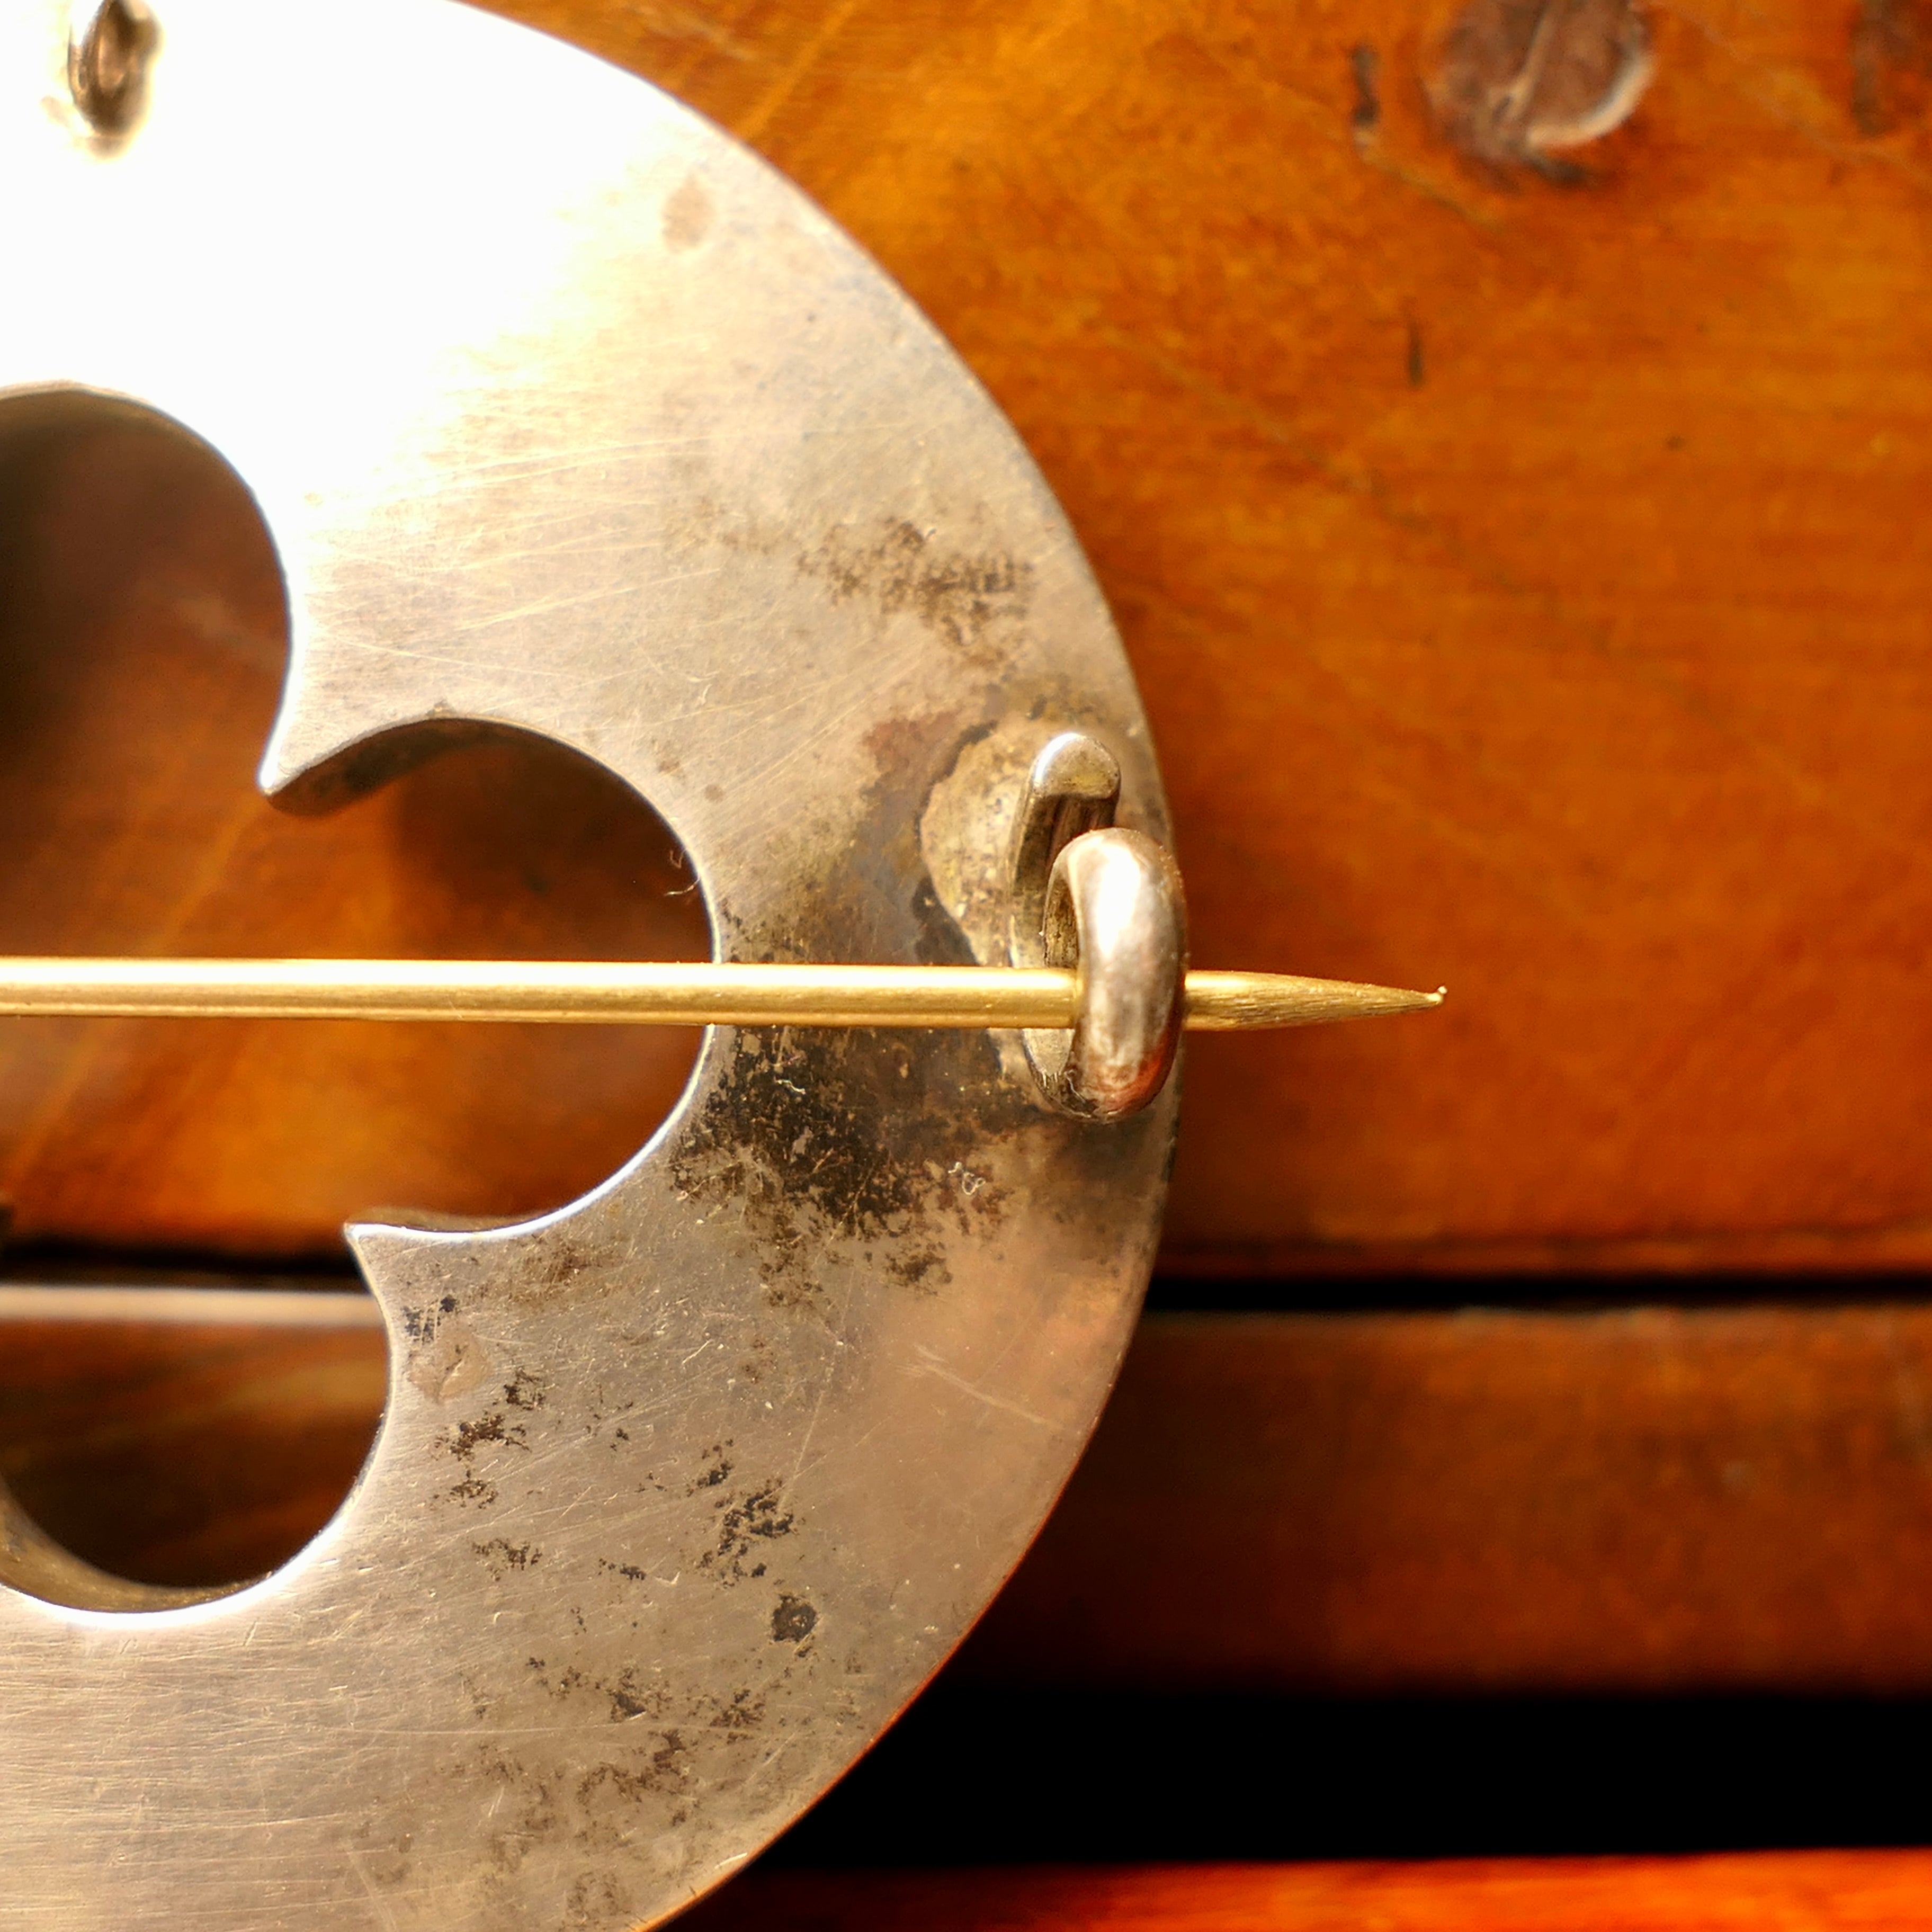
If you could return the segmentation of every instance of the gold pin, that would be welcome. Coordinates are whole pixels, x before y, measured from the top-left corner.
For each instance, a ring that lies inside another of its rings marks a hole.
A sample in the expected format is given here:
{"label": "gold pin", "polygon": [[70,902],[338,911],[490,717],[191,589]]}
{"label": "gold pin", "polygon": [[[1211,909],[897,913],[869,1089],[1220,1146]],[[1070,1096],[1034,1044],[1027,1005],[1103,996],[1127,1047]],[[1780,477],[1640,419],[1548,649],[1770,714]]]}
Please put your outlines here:
{"label": "gold pin", "polygon": [[1258,974],[1196,973],[1147,720],[1099,586],[1039,472],[985,389],[869,260],[764,161],[615,68],[443,0],[0,0],[0,429],[140,420],[206,439],[260,508],[286,590],[291,653],[261,782],[300,810],[351,798],[475,728],[567,746],[649,798],[686,848],[724,954],[813,964],[0,958],[0,1015],[358,1018],[998,1030],[826,1040],[717,1035],[659,1132],[581,1199],[506,1225],[374,1214],[348,1231],[391,1351],[385,1420],[353,1490],[310,1550],[268,1574],[197,1591],[118,1580],[60,1546],[0,1490],[0,1918],[38,1932],[559,1924],[600,1932],[659,1926],[760,1852],[890,1726],[1012,1574],[1094,1431],[1152,1269],[1179,1116],[1171,1074],[1182,1028],[1288,1026],[1434,1006],[1441,994]]}
{"label": "gold pin", "polygon": [[[1074,969],[928,966],[293,959],[166,959],[29,958],[0,958],[0,1016],[32,1017],[256,1018],[847,1028],[1068,1029],[1076,1024],[1081,976]],[[1444,994],[1286,975],[1196,970],[1186,975],[1184,1025],[1208,1030],[1290,1028],[1434,1008]]]}

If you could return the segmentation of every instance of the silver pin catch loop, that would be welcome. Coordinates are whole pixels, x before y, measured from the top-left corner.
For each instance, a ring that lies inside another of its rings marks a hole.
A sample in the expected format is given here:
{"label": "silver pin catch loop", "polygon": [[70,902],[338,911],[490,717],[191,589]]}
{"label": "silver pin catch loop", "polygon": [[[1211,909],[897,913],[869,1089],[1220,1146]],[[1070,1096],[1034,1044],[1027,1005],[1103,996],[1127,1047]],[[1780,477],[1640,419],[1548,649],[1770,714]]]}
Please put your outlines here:
{"label": "silver pin catch loop", "polygon": [[126,134],[140,118],[146,100],[147,71],[158,39],[154,16],[143,0],[98,0],[75,32],[70,46],[69,80],[76,104],[97,134],[110,138]]}
{"label": "silver pin catch loop", "polygon": [[[1029,1058],[1046,1090],[1063,1111],[1096,1120],[1119,1120],[1143,1108],[1161,1092],[1172,1072],[1183,1024],[1187,950],[1184,902],[1178,868],[1166,851],[1142,832],[1110,828],[1083,835],[1064,848],[1054,862],[1048,889],[1046,918],[1046,964],[1078,970],[1081,980],[1076,1024],[1070,1034],[1027,1035]],[[1039,1042],[1048,1038],[1059,1043],[1042,1054]]]}
{"label": "silver pin catch loop", "polygon": [[1057,735],[1034,758],[1016,824],[1012,865],[1009,958],[1013,965],[1077,968],[1082,978],[1073,1030],[1028,1030],[1022,1036],[1028,1060],[1046,1097],[1063,1112],[1090,1120],[1115,1120],[1139,1111],[1160,1093],[1171,1073],[1184,1018],[1186,950],[1184,903],[1178,872],[1168,854],[1144,835],[1113,828],[1121,779],[1118,763],[1104,746],[1080,733]]}
{"label": "silver pin catch loop", "polygon": [[1010,866],[1009,963],[1024,968],[1045,965],[1044,930],[1048,882],[1054,862],[1063,848],[1082,835],[1114,825],[1122,778],[1118,761],[1104,745],[1082,733],[1066,730],[1055,736],[1034,756],[1015,824]]}

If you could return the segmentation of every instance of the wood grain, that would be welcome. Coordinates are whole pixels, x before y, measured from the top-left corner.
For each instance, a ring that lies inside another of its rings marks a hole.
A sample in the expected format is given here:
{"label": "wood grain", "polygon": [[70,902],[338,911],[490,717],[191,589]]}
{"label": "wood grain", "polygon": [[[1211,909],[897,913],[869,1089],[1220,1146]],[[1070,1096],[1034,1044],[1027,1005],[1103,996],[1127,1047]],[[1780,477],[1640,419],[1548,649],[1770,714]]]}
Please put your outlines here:
{"label": "wood grain", "polygon": [[[1870,1304],[1833,1308],[1150,1318],[1094,1443],[1040,1541],[952,1668],[982,1685],[1337,1694],[1932,1693],[1932,1310]],[[148,1582],[219,1583],[266,1570],[297,1550],[338,1505],[364,1454],[382,1403],[386,1363],[380,1334],[202,1324],[14,1319],[0,1325],[0,1472],[44,1528],[94,1562]]]}
{"label": "wood grain", "polygon": [[[1854,109],[1853,9],[1670,0],[1652,8],[1658,77],[1629,124],[1574,158],[1589,173],[1574,188],[1470,166],[1430,124],[1422,96],[1450,11],[1426,0],[1171,0],[1129,10],[1088,0],[759,0],[722,7],[525,0],[512,9],[655,77],[772,156],[874,250],[961,348],[1014,418],[1072,514],[1126,632],[1172,782],[1200,961],[1451,984],[1452,1007],[1428,1022],[1196,1046],[1168,1258],[1217,1269],[1920,1265],[1932,1251],[1932,1172],[1919,1158],[1932,1016],[1920,976],[1932,904],[1926,554],[1917,526],[1931,457],[1924,124],[1868,138]],[[1356,50],[1376,55],[1366,112]]]}
{"label": "wood grain", "polygon": [[1144,1324],[1094,1444],[1040,1541],[960,1658],[969,1674],[1010,1683],[1387,1694],[1932,1691],[1932,1312],[1914,1305],[1853,1306],[1152,1318]]}
{"label": "wood grain", "polygon": [[[517,0],[512,10],[657,80],[765,152],[858,235],[958,345],[1030,442],[1090,548],[1144,684],[1174,796],[1200,962],[1452,985],[1451,1006],[1432,1019],[1194,1047],[1169,1262],[1212,1270],[1922,1267],[1932,1258],[1924,934],[1932,928],[1932,674],[1921,509],[1932,474],[1932,146],[1912,2],[1663,0],[1651,10],[1656,79],[1625,125],[1580,151],[1568,184],[1462,155],[1426,108],[1450,0]],[[273,688],[278,616],[259,556],[236,579],[213,488],[176,494],[98,450],[8,503],[10,580],[0,945],[656,946],[620,832],[520,770],[473,786],[429,778],[337,826],[270,836],[246,788]],[[340,1214],[376,1197],[509,1210],[567,1195],[634,1147],[676,1083],[668,1066],[555,1042],[410,1046],[311,1034],[170,1048],[156,1035],[12,1033],[0,1069],[0,1167],[24,1237],[286,1250],[326,1245]],[[578,853],[581,886],[541,920],[475,830],[503,809]]]}
{"label": "wood grain", "polygon": [[[702,908],[671,861],[676,842],[648,808],[607,774],[535,740],[454,752],[329,819],[288,818],[265,802],[252,782],[284,675],[286,627],[280,580],[265,531],[236,479],[196,445],[105,417],[76,433],[19,432],[0,441],[0,950],[17,952],[691,958],[707,949]],[[339,1254],[341,1222],[379,1204],[487,1216],[557,1206],[610,1173],[647,1137],[681,1088],[696,1047],[687,1030],[13,1020],[0,1024],[0,1205],[11,1203],[18,1242],[226,1251],[256,1257]]]}
{"label": "wood grain", "polygon": [[1496,1861],[1442,1862],[844,1873],[755,1870],[730,1884],[682,1922],[698,1932],[1732,1932],[1774,1926],[1781,1932],[1918,1932],[1932,1916],[1932,1853],[1814,1852],[1690,1858]]}
{"label": "wood grain", "polygon": [[362,1321],[273,1327],[229,1318],[111,1321],[15,1314],[0,1320],[0,1478],[41,1527],[89,1562],[142,1582],[194,1586],[233,1583],[266,1574],[302,1548],[339,1508],[368,1453],[386,1396],[388,1360],[384,1336]]}

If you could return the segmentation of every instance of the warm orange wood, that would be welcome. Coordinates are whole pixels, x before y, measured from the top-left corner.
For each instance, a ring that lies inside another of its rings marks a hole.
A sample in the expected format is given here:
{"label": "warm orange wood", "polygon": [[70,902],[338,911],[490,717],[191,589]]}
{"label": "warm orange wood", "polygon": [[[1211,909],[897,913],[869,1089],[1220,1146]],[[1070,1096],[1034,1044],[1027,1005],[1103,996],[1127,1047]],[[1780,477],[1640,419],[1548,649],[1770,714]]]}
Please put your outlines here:
{"label": "warm orange wood", "polygon": [[[871,247],[958,344],[1030,440],[1090,549],[1142,678],[1170,777],[1202,961],[1453,985],[1452,1006],[1431,1020],[1195,1046],[1170,1255],[1199,1268],[1919,1266],[1932,1257],[1923,935],[1932,929],[1932,668],[1922,508],[1932,475],[1932,310],[1922,33],[1910,5],[1659,0],[1654,84],[1628,125],[1576,154],[1588,177],[1571,184],[1471,164],[1430,123],[1424,94],[1453,0],[506,0],[512,9],[657,78],[770,154]],[[210,553],[219,505],[106,470],[98,453],[13,532],[68,585],[9,594],[0,944],[393,946],[632,940],[651,928],[584,803],[568,812],[584,870],[572,909],[540,922],[514,869],[451,850],[483,808],[455,777],[430,778],[341,826],[258,836],[245,783],[274,676],[274,610],[261,571]],[[0,1070],[0,1168],[28,1234],[308,1247],[366,1192],[508,1208],[569,1191],[632,1146],[674,1084],[664,1066],[576,1045],[347,1046],[333,1036],[167,1050],[121,1034],[10,1037]],[[82,716],[125,744],[97,758]]]}
{"label": "warm orange wood", "polygon": [[[285,628],[279,581],[260,524],[232,478],[202,453],[153,434],[108,427],[0,453],[0,950],[30,952],[692,957],[705,950],[702,911],[668,861],[669,833],[627,790],[589,766],[532,742],[455,752],[331,819],[290,818],[265,803],[252,782],[283,675]],[[0,1023],[0,1207],[11,1201],[19,1241],[233,1250],[256,1256],[339,1252],[342,1220],[380,1204],[489,1215],[556,1205],[608,1174],[639,1145],[676,1096],[695,1048],[689,1032],[638,1029],[14,1021]]]}
{"label": "warm orange wood", "polygon": [[694,1932],[1919,1932],[1932,1918],[1932,1852],[1767,1853],[1688,1858],[1447,1862],[1444,1862],[841,1873],[757,1870],[734,1882],[683,1922]]}
{"label": "warm orange wood", "polygon": [[0,1478],[43,1528],[97,1566],[146,1582],[194,1586],[232,1582],[264,1574],[303,1547],[339,1507],[367,1455],[386,1396],[388,1364],[383,1336],[367,1327],[274,1328],[220,1322],[118,1322],[0,1319]]}
{"label": "warm orange wood", "polygon": [[[1349,1692],[1932,1691],[1932,1310],[1869,1306],[1587,1313],[1154,1318],[1145,1326],[1091,1450],[1040,1542],[953,1668],[979,1682],[1097,1688]],[[229,1581],[281,1562],[326,1520],[358,1467],[382,1402],[384,1353],[376,1334],[0,1322],[0,1473],[51,1532],[104,1567],[161,1582]]]}
{"label": "warm orange wood", "polygon": [[1932,1691],[1932,1310],[1871,1306],[1152,1318],[1144,1328],[1094,1444],[1040,1542],[961,1658],[969,1672],[1007,1682],[1362,1691]]}
{"label": "warm orange wood", "polygon": [[[1174,1256],[1211,1267],[1717,1265],[1862,1266],[1932,1257],[1932,1164],[1920,1157],[1932,1015],[1921,980],[1932,904],[1928,560],[1919,528],[1932,464],[1926,128],[1893,76],[1923,55],[1911,8],[1659,0],[1654,86],[1626,128],[1575,156],[1594,178],[1571,188],[1471,167],[1429,124],[1422,94],[1451,0],[1168,0],[1132,9],[1097,0],[506,1],[517,11],[653,76],[770,154],[870,245],[964,352],[1021,427],[1072,512],[1125,628],[1171,778],[1201,960],[1452,984],[1453,1006],[1426,1023],[1196,1045],[1169,1244]],[[1372,50],[1376,108],[1364,114],[1356,49]]]}

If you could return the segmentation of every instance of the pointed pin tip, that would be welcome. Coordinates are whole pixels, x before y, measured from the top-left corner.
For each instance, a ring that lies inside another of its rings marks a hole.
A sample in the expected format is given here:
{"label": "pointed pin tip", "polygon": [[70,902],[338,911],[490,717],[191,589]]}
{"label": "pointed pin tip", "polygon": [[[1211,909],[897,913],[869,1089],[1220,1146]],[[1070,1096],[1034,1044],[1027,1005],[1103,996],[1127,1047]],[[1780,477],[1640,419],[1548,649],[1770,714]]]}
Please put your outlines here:
{"label": "pointed pin tip", "polygon": [[1188,976],[1188,1024],[1191,1028],[1220,1030],[1293,1027],[1433,1009],[1442,1004],[1448,994],[1446,986],[1432,992],[1353,982],[1309,979],[1285,975],[1196,972]]}
{"label": "pointed pin tip", "polygon": [[1448,995],[1446,986],[1430,992],[1401,988],[1364,986],[1350,989],[1360,994],[1358,1010],[1365,1016],[1434,1010],[1443,1005]]}

